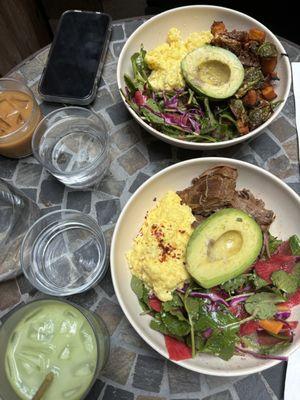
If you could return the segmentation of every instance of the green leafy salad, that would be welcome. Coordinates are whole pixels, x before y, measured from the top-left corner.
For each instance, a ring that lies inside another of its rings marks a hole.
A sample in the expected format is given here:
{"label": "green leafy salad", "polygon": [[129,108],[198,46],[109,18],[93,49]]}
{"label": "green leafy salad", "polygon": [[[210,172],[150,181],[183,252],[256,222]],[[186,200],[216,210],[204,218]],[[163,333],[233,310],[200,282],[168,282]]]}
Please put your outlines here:
{"label": "green leafy salad", "polygon": [[184,87],[167,90],[157,90],[151,85],[149,78],[151,71],[147,62],[146,51],[143,47],[131,56],[132,70],[131,76],[124,74],[125,88],[123,95],[129,105],[147,124],[170,137],[185,141],[211,143],[234,139],[247,134],[267,121],[271,116],[279,103],[275,89],[275,84],[279,79],[275,71],[278,53],[274,44],[265,41],[265,33],[257,29],[251,29],[247,31],[228,31],[222,21],[213,23],[211,28],[212,38],[210,44],[197,48],[186,55],[181,62],[181,73],[185,83]]}
{"label": "green leafy salad", "polygon": [[289,346],[293,340],[293,332],[297,325],[298,321],[287,321],[291,314],[291,309],[300,302],[300,241],[298,236],[294,235],[288,241],[284,242],[270,235],[267,242],[262,255],[247,271],[232,279],[207,290],[192,278],[180,289],[175,290],[171,301],[162,302],[136,276],[132,276],[131,287],[136,295],[143,310],[143,314],[151,315],[150,327],[164,335],[170,358],[177,361],[193,357],[198,353],[208,353],[228,361],[233,355],[250,354],[261,359],[287,359],[278,354]]}

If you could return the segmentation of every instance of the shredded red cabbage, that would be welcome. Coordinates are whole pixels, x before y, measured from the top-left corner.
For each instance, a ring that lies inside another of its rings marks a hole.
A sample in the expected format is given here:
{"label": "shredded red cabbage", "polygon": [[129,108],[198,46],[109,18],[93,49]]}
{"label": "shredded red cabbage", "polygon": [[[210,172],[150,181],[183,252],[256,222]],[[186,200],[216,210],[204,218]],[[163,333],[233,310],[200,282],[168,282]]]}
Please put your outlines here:
{"label": "shredded red cabbage", "polygon": [[[205,293],[193,291],[189,293],[189,295],[190,297],[203,298],[211,300],[213,302],[218,302],[223,304],[227,307],[229,307],[229,305],[222,297],[215,293]],[[184,289],[177,289],[178,292],[184,294],[186,291],[186,289],[182,288]]]}
{"label": "shredded red cabbage", "polygon": [[285,320],[289,318],[291,314],[291,312],[289,311],[279,311],[275,314],[275,318],[279,320]]}
{"label": "shredded red cabbage", "polygon": [[234,307],[238,304],[245,301],[249,296],[244,294],[239,295],[241,296],[236,297],[230,301],[230,307]]}

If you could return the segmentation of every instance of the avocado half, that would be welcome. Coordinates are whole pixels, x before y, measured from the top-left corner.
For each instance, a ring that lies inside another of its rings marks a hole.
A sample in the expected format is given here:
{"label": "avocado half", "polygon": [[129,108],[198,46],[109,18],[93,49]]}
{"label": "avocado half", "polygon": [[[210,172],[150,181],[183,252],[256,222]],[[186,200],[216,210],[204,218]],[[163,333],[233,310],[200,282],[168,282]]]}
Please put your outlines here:
{"label": "avocado half", "polygon": [[244,68],[237,56],[231,52],[225,49],[208,45],[205,45],[187,54],[181,63],[181,70],[184,78],[188,85],[197,93],[216,99],[225,99],[233,95],[238,90],[242,83],[244,78]]}
{"label": "avocado half", "polygon": [[215,213],[208,218],[195,229],[188,242],[186,255],[187,265],[187,269],[191,276],[203,287],[207,289],[227,281],[243,273],[250,266],[254,263],[260,253],[263,242],[263,236],[260,227],[252,217],[240,210],[229,208]]}

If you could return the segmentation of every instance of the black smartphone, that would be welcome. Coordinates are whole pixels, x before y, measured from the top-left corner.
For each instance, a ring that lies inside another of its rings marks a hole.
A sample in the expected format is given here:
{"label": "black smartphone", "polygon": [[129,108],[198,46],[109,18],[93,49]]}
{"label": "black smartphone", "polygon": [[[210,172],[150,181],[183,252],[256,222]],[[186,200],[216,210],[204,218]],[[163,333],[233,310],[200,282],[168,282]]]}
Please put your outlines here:
{"label": "black smartphone", "polygon": [[64,12],[60,19],[55,37],[50,49],[46,65],[40,80],[39,87],[39,92],[43,100],[73,104],[86,105],[92,102],[95,96],[109,41],[111,29],[111,17],[105,13],[72,10]]}

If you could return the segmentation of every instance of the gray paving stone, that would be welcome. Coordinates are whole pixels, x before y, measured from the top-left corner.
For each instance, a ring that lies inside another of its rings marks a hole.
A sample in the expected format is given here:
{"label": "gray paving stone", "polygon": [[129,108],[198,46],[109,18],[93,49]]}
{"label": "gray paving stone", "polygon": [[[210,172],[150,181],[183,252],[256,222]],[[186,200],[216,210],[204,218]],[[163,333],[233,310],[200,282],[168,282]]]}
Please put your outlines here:
{"label": "gray paving stone", "polygon": [[119,197],[122,193],[125,186],[125,181],[118,180],[112,179],[104,179],[98,187],[99,190],[109,194],[115,196]]}
{"label": "gray paving stone", "polygon": [[101,88],[97,93],[97,95],[92,105],[93,110],[97,112],[98,111],[108,107],[109,106],[113,104],[114,100],[110,93],[109,92],[106,88]]}
{"label": "gray paving stone", "polygon": [[106,110],[110,117],[112,121],[115,125],[118,125],[125,122],[130,120],[131,118],[131,116],[127,110],[125,106],[122,102],[120,102],[110,107]]}
{"label": "gray paving stone", "polygon": [[36,202],[37,192],[37,190],[32,188],[20,188],[21,191],[28,197],[35,202]]}
{"label": "gray paving stone", "polygon": [[144,20],[142,19],[138,19],[136,20],[131,21],[127,23],[126,23],[125,27],[125,31],[127,38],[141,25],[143,24]]}
{"label": "gray paving stone", "polygon": [[115,60],[109,48],[107,50],[105,61],[105,65],[108,64],[113,63],[111,62],[115,62]]}
{"label": "gray paving stone", "polygon": [[108,247],[109,248],[111,244],[111,241],[114,230],[114,227],[107,229],[104,231],[105,240]]}
{"label": "gray paving stone", "polygon": [[288,183],[288,184],[296,193],[300,195],[300,183]]}
{"label": "gray paving stone", "polygon": [[277,176],[283,179],[291,175],[290,168],[290,163],[289,158],[285,155],[278,156],[280,157],[270,159],[268,162],[268,169],[269,169]]}
{"label": "gray paving stone", "polygon": [[123,317],[123,313],[119,305],[110,301],[109,299],[103,298],[100,302],[97,308],[97,314],[102,318],[105,323],[110,334],[111,335],[113,334]]}
{"label": "gray paving stone", "polygon": [[286,368],[286,364],[285,362],[281,362],[281,363],[269,369],[262,372],[262,374],[267,381],[269,385],[279,400],[283,400],[284,396],[284,388],[285,380]]}
{"label": "gray paving stone", "polygon": [[37,57],[42,64],[45,65],[47,60],[50,48],[50,46],[48,47],[44,50],[39,53]]}
{"label": "gray paving stone", "polygon": [[110,223],[116,222],[120,212],[120,201],[117,199],[112,199],[108,200],[98,201],[95,205],[98,223],[101,225],[106,225]]}
{"label": "gray paving stone", "polygon": [[23,163],[19,163],[17,171],[16,180],[17,185],[21,185],[27,187],[35,187],[38,185],[42,171],[43,169],[41,165],[37,164]]}
{"label": "gray paving stone", "polygon": [[68,193],[67,198],[67,203],[66,207],[69,209],[73,209],[84,212],[85,214],[89,214],[91,207],[91,200],[92,192],[90,191],[72,191]]}
{"label": "gray paving stone", "polygon": [[163,375],[164,361],[160,359],[158,359],[151,357],[142,355],[138,355],[137,362],[136,361],[135,371],[133,379],[133,385],[135,388],[139,388],[150,392],[154,392],[159,393],[162,379]]}
{"label": "gray paving stone", "polygon": [[109,89],[111,94],[113,98],[115,103],[120,103],[118,102],[122,101],[121,94],[120,96],[120,91],[116,82],[115,84],[109,85]]}
{"label": "gray paving stone", "polygon": [[285,49],[286,53],[287,53],[290,60],[291,61],[295,61],[298,55],[299,55],[299,51],[296,47],[292,46],[287,42],[283,40],[282,43]]}
{"label": "gray paving stone", "polygon": [[294,98],[293,96],[289,96],[285,105],[283,109],[283,114],[289,118],[290,120],[294,121],[295,119],[295,107]]}
{"label": "gray paving stone", "polygon": [[139,187],[143,183],[148,179],[149,179],[149,175],[147,175],[141,172],[139,172],[137,176],[131,185],[129,189],[130,194],[131,193],[134,193]]}
{"label": "gray paving stone", "polygon": [[27,293],[32,295],[37,292],[37,289],[27,280],[23,274],[17,277],[17,284],[19,288],[21,294],[25,294]]}
{"label": "gray paving stone", "polygon": [[110,385],[108,385],[105,390],[102,400],[133,400],[134,398],[134,394],[128,391],[116,388]]}
{"label": "gray paving stone", "polygon": [[117,42],[119,43],[114,43],[113,46],[113,51],[116,58],[118,58],[121,52],[123,47],[124,47],[125,42]]}
{"label": "gray paving stone", "polygon": [[102,77],[106,83],[108,85],[113,83],[116,82],[116,76],[117,64],[115,63],[111,63],[113,64],[106,65],[103,70],[102,75]]}
{"label": "gray paving stone", "polygon": [[203,152],[201,151],[192,150],[188,149],[178,148],[177,151],[177,157],[178,159],[183,161],[184,160],[190,159],[197,158],[201,157]]}
{"label": "gray paving stone", "polygon": [[[40,105],[40,108],[42,112],[43,116],[45,116],[49,114],[51,112],[55,110],[57,110],[58,106],[56,103],[44,102],[43,101]],[[59,104],[59,107],[64,107],[64,104]]]}
{"label": "gray paving stone", "polygon": [[97,379],[94,384],[87,396],[86,395],[85,400],[96,400],[98,399],[101,392],[105,385],[106,384],[99,379]]}
{"label": "gray paving stone", "polygon": [[63,197],[65,186],[53,177],[54,176],[49,175],[42,183],[39,198],[39,202],[43,204],[48,207],[54,204],[61,204]]}
{"label": "gray paving stone", "polygon": [[197,372],[190,371],[175,364],[170,362],[167,363],[168,369],[168,376],[170,392],[172,394],[182,393],[186,392],[187,393],[196,392],[200,391],[200,374],[196,373]]}
{"label": "gray paving stone", "polygon": [[118,329],[117,342],[118,343],[123,346],[126,347],[128,346],[139,349],[148,349],[149,345],[143,340],[131,326],[126,318],[124,318]]}
{"label": "gray paving stone", "polygon": [[73,295],[68,297],[67,299],[71,301],[84,307],[90,308],[90,307],[96,303],[98,298],[97,295],[97,294],[93,288],[92,288],[87,291],[83,293]]}
{"label": "gray paving stone", "polygon": [[167,400],[167,398],[165,397],[150,396],[138,395],[136,399],[137,400]]}
{"label": "gray paving stone", "polygon": [[112,41],[120,40],[124,39],[124,31],[122,25],[114,25],[112,29],[111,40]]}
{"label": "gray paving stone", "polygon": [[41,209],[41,216],[43,216],[47,214],[61,209],[61,206],[55,206],[51,207],[48,207]]}
{"label": "gray paving stone", "polygon": [[7,158],[0,156],[0,177],[3,178],[8,179],[12,178],[18,164],[18,160],[12,159]]}
{"label": "gray paving stone", "polygon": [[270,129],[274,135],[281,142],[283,142],[295,135],[296,135],[296,131],[294,127],[283,117],[280,117],[270,125]]}
{"label": "gray paving stone", "polygon": [[127,350],[121,347],[115,347],[111,350],[108,362],[102,374],[111,380],[120,384],[125,385],[127,381],[132,367],[136,356],[134,352]]}
{"label": "gray paving stone", "polygon": [[246,155],[239,157],[238,158],[243,161],[247,162],[253,165],[258,165],[258,164],[255,158],[252,154],[246,154]]}
{"label": "gray paving stone", "polygon": [[238,378],[234,377],[223,377],[206,375],[205,378],[205,380],[208,385],[210,389],[214,389],[227,385],[229,385],[238,380]]}
{"label": "gray paving stone", "polygon": [[99,283],[99,285],[109,297],[111,297],[115,294],[114,289],[112,282],[110,270],[109,268],[105,276]]}
{"label": "gray paving stone", "polygon": [[[203,400],[232,400],[232,396],[229,390],[225,390],[227,391],[224,391],[207,396],[202,399]],[[242,397],[241,400],[244,400]],[[254,398],[252,398],[253,400],[254,400]],[[256,400],[256,397],[255,399]]]}
{"label": "gray paving stone", "polygon": [[269,136],[265,133],[262,133],[261,135],[250,142],[250,146],[262,159],[266,161],[269,158],[277,153],[280,149],[280,148],[274,140]]}
{"label": "gray paving stone", "polygon": [[135,147],[133,147],[128,151],[124,154],[118,158],[119,163],[129,175],[132,175],[139,170],[146,166],[148,162],[147,160],[141,152]]}
{"label": "gray paving stone", "polygon": [[133,121],[121,128],[114,133],[112,135],[112,140],[117,146],[120,150],[125,150],[131,147],[136,143],[139,141],[139,128],[136,123]]}
{"label": "gray paving stone", "polygon": [[236,382],[234,386],[241,400],[272,400],[271,396],[267,390],[265,385],[262,380],[259,374],[253,374],[237,382]]}
{"label": "gray paving stone", "polygon": [[284,143],[283,146],[284,149],[288,157],[291,161],[298,162],[298,154],[297,147],[294,140],[290,140],[290,141]]}
{"label": "gray paving stone", "polygon": [[159,161],[169,159],[172,157],[171,149],[170,145],[164,142],[160,141],[155,141],[148,144],[147,147],[149,155],[150,161],[151,162]]}

